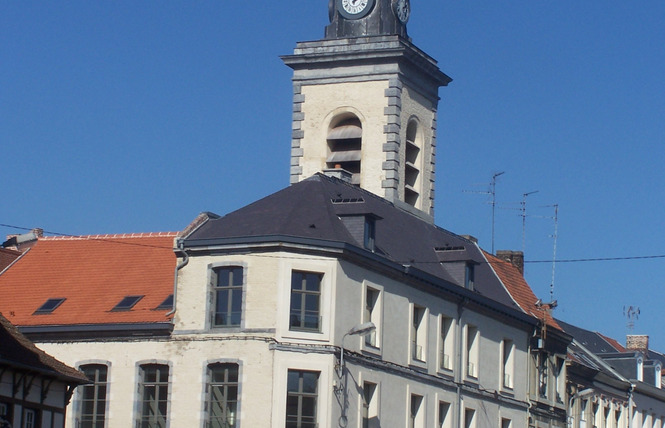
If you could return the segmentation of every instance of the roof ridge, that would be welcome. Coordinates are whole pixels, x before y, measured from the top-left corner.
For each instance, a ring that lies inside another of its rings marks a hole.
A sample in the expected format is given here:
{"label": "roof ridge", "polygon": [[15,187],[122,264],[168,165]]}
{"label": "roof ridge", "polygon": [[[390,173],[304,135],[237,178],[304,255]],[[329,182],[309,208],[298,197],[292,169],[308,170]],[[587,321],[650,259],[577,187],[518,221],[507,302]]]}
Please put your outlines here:
{"label": "roof ridge", "polygon": [[122,239],[139,238],[162,237],[177,237],[180,232],[147,232],[143,233],[136,233],[114,234],[81,235],[46,236],[37,238],[40,241],[70,240],[108,239]]}

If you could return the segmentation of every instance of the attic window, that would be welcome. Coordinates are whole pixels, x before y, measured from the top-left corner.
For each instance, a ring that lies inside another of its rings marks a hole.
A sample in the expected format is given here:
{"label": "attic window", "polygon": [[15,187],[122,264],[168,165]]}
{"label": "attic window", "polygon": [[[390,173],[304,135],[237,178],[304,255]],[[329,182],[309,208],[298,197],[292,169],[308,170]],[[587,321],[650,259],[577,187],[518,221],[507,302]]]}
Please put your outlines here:
{"label": "attic window", "polygon": [[127,311],[133,308],[136,303],[141,300],[144,296],[126,296],[111,310],[114,311]]}
{"label": "attic window", "polygon": [[35,311],[34,314],[47,314],[51,313],[67,299],[65,298],[53,298],[47,300],[44,304]]}
{"label": "attic window", "polygon": [[171,293],[157,308],[156,306],[155,310],[163,310],[172,309],[174,301],[174,297]]}

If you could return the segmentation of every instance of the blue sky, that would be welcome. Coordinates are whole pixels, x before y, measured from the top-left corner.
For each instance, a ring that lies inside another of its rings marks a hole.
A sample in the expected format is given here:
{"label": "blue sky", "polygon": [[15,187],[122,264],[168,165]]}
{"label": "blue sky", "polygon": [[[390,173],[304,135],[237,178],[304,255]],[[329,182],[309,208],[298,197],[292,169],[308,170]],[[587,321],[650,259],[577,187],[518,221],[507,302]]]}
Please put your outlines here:
{"label": "blue sky", "polygon": [[[437,164],[436,224],[457,233],[475,235],[485,249],[491,250],[491,208],[487,193],[493,173],[503,172],[496,185],[496,249],[522,249],[522,220],[519,209],[523,193],[538,191],[527,198],[526,239],[526,278],[539,297],[549,301],[554,241],[553,204],[559,204],[557,260],[554,285],[555,317],[624,341],[627,321],[622,308],[637,305],[641,312],[633,333],[650,334],[652,347],[665,352],[661,312],[665,257],[590,262],[574,260],[665,255],[664,235],[665,93],[665,4],[661,1],[579,1],[412,0],[412,16],[407,29],[415,44],[439,61],[440,68],[455,80],[440,92]],[[181,230],[202,210],[225,214],[288,185],[291,107],[291,70],[280,62],[279,55],[290,54],[297,41],[320,39],[328,21],[326,0],[285,0],[277,2],[179,1],[143,2],[119,1],[0,2],[0,158],[3,167],[0,224],[68,234],[90,234]],[[0,235],[23,232],[13,227],[0,226]]]}

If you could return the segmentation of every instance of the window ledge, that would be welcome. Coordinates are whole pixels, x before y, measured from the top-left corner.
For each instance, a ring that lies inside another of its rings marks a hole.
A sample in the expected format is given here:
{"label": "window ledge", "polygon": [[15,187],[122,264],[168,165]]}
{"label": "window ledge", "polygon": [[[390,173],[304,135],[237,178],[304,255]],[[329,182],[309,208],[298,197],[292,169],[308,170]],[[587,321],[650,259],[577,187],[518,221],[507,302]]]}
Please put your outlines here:
{"label": "window ledge", "polygon": [[409,366],[414,369],[427,371],[427,363],[428,362],[419,360],[413,359],[412,358],[409,362]]}

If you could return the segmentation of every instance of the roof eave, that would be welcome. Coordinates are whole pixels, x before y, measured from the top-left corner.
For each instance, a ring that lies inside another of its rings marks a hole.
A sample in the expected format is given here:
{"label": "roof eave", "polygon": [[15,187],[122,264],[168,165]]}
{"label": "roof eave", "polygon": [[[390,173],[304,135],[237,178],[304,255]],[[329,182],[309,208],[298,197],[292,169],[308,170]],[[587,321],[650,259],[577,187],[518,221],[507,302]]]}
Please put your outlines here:
{"label": "roof eave", "polygon": [[250,245],[277,245],[284,248],[284,244],[299,245],[301,250],[314,249],[324,252],[334,252],[337,257],[341,254],[351,255],[363,259],[363,261],[377,264],[389,269],[401,275],[406,275],[435,287],[441,291],[455,296],[461,301],[466,300],[471,301],[481,306],[532,326],[538,325],[538,319],[517,309],[513,309],[472,291],[446,281],[412,266],[393,262],[378,254],[344,242],[285,235],[265,235],[261,236],[251,236],[222,238],[202,239],[185,241],[185,250],[209,252],[233,250]]}
{"label": "roof eave", "polygon": [[130,323],[96,324],[54,325],[18,326],[19,331],[32,340],[48,340],[61,341],[75,339],[100,338],[121,338],[153,336],[169,336],[173,330],[173,324],[170,322],[153,322],[151,323]]}

